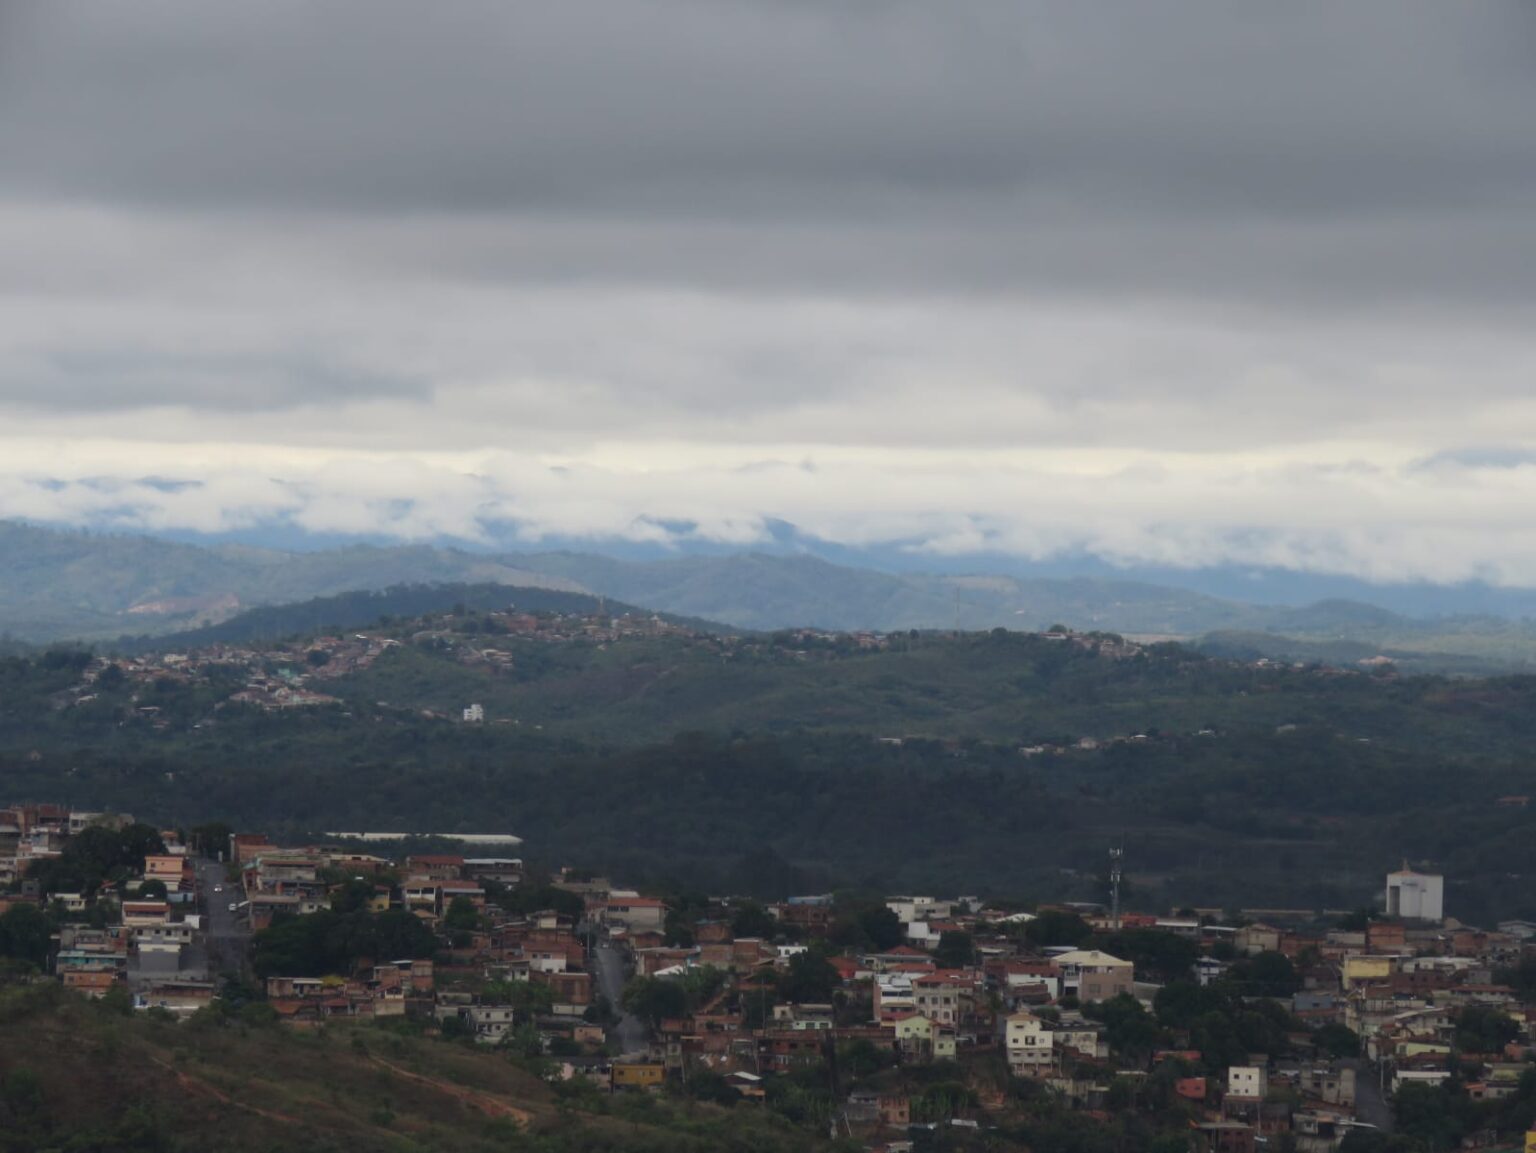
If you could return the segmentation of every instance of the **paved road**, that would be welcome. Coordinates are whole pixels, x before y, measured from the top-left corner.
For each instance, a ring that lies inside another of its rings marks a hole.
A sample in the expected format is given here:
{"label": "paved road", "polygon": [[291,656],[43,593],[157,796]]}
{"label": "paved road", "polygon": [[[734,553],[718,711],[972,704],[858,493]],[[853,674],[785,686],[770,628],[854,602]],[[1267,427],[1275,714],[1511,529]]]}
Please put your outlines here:
{"label": "paved road", "polygon": [[[209,975],[216,979],[223,973],[229,971],[244,972],[247,963],[250,932],[243,916],[230,912],[229,905],[242,899],[239,887],[225,881],[225,866],[219,862],[203,861],[196,866],[203,911],[205,915],[203,939],[207,949]],[[216,887],[222,888],[223,892],[214,892]]]}
{"label": "paved road", "polygon": [[1391,1132],[1394,1124],[1392,1112],[1381,1091],[1378,1071],[1370,1062],[1363,1059],[1353,1059],[1348,1063],[1356,1070],[1356,1116],[1359,1121],[1374,1125],[1384,1132]]}
{"label": "paved road", "polygon": [[[616,1012],[623,1013],[620,1007],[625,977],[623,955],[605,940],[598,944],[592,954],[599,988]],[[648,1048],[648,1035],[644,1023],[630,1014],[622,1014],[618,1022],[609,1029],[609,1036],[618,1042],[622,1054],[641,1052]]]}

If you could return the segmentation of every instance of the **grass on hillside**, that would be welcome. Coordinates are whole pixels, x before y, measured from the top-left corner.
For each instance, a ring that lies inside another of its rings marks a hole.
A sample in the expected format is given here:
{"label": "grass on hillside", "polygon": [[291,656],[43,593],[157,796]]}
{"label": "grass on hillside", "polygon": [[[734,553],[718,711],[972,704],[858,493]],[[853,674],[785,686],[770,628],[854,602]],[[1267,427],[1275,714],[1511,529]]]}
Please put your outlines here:
{"label": "grass on hillside", "polygon": [[37,1150],[268,1153],[572,1153],[585,1150],[780,1153],[816,1147],[814,1137],[757,1113],[635,1098],[563,1095],[499,1053],[405,1035],[368,1025],[335,1025],[304,1033],[261,1020],[260,1005],[233,1018],[207,1010],[184,1024],[92,1003],[50,982],[0,989],[0,1152],[33,1153]]}

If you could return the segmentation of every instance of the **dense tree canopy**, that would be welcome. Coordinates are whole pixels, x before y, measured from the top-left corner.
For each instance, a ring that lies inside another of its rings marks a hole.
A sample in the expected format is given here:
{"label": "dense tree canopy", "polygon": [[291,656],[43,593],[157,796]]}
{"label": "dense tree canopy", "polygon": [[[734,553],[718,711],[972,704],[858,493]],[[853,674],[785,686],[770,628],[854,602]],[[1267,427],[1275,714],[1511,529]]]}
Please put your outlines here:
{"label": "dense tree canopy", "polygon": [[304,916],[278,918],[272,925],[256,934],[253,943],[253,967],[259,977],[349,975],[363,959],[378,963],[404,959],[430,958],[438,950],[437,938],[420,919],[402,909],[376,914],[360,911],[346,913],[324,910]]}
{"label": "dense tree canopy", "polygon": [[53,926],[48,916],[34,905],[18,904],[0,916],[0,956],[25,962],[41,968],[45,966],[50,951]]}
{"label": "dense tree canopy", "polygon": [[842,983],[839,975],[819,950],[813,948],[792,956],[787,967],[778,980],[778,995],[785,1001],[797,1003],[827,1003],[832,1000],[833,992]]}
{"label": "dense tree canopy", "polygon": [[108,882],[116,883],[143,871],[146,856],[164,852],[165,845],[157,829],[146,824],[131,824],[119,830],[106,824],[89,826],[67,839],[59,857],[38,862],[29,873],[30,878],[38,882],[45,893],[62,892],[92,893]]}

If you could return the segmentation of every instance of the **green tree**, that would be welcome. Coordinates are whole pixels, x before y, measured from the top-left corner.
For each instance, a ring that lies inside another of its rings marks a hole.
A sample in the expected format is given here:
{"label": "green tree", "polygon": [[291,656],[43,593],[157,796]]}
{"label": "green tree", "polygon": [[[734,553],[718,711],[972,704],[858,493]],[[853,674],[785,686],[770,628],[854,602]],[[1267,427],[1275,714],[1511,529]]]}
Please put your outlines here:
{"label": "green tree", "polygon": [[695,943],[695,934],[693,922],[683,911],[669,907],[666,912],[664,927],[664,943],[669,947],[691,948]]}
{"label": "green tree", "polygon": [[1318,1028],[1314,1035],[1314,1040],[1321,1050],[1336,1058],[1342,1058],[1356,1056],[1361,1052],[1361,1040],[1358,1034],[1340,1022],[1329,1022]]}
{"label": "green tree", "polygon": [[1169,932],[1153,929],[1133,929],[1109,935],[1092,943],[1107,952],[1131,961],[1138,973],[1145,973],[1153,980],[1168,982],[1187,978],[1200,951],[1196,942]]}
{"label": "green tree", "polygon": [[894,1064],[896,1059],[895,1053],[888,1048],[877,1046],[867,1038],[857,1038],[841,1043],[837,1048],[838,1066],[851,1077],[857,1079],[870,1076]]}
{"label": "green tree", "polygon": [[1226,978],[1249,996],[1288,997],[1295,993],[1300,986],[1300,980],[1290,959],[1282,953],[1266,951],[1233,963]]}
{"label": "green tree", "polygon": [[1029,944],[1037,948],[1056,946],[1077,946],[1083,944],[1093,933],[1092,927],[1077,914],[1060,910],[1046,909],[1025,925],[1024,934]]}
{"label": "green tree", "polygon": [[897,914],[884,904],[870,906],[858,916],[857,923],[873,949],[880,952],[886,952],[900,945],[904,939],[903,926]]}
{"label": "green tree", "polygon": [[189,839],[192,850],[203,856],[216,859],[222,854],[228,855],[230,844],[230,838],[235,830],[229,824],[221,822],[212,822],[194,826],[189,832]]}
{"label": "green tree", "polygon": [[1106,1038],[1113,1052],[1131,1064],[1141,1064],[1167,1038],[1153,1016],[1131,995],[1122,993],[1106,1001],[1084,1006],[1084,1015],[1104,1023]]}
{"label": "green tree", "polygon": [[15,1121],[25,1124],[40,1116],[43,1110],[45,1099],[41,1079],[31,1067],[19,1064],[11,1069],[0,1083],[0,1098]]}
{"label": "green tree", "polygon": [[510,1005],[516,1014],[530,1016],[549,1012],[553,1005],[553,993],[549,986],[520,979],[516,980],[488,982],[481,991],[482,1003]]}
{"label": "green tree", "polygon": [[18,904],[0,916],[0,955],[29,963],[40,968],[45,968],[50,951],[53,926],[47,915],[34,905]]}
{"label": "green tree", "polygon": [[974,964],[975,954],[974,942],[971,934],[962,930],[946,930],[941,933],[939,941],[933,953],[935,963],[942,968],[961,968]]}
{"label": "green tree", "polygon": [[253,967],[258,977],[347,975],[365,958],[375,962],[432,957],[438,948],[437,938],[419,918],[404,910],[391,910],[375,915],[362,910],[346,913],[325,910],[302,917],[281,917],[255,935],[253,942]]}
{"label": "green tree", "polygon": [[374,895],[374,886],[372,882],[360,879],[349,879],[330,891],[330,906],[333,911],[340,914],[347,914],[366,910]]}
{"label": "green tree", "polygon": [[725,986],[726,974],[714,966],[705,965],[691,968],[680,978],[690,1009],[696,1009],[711,1000]]}
{"label": "green tree", "polygon": [[1489,1006],[1468,1003],[1460,1012],[1456,1022],[1456,1046],[1461,1052],[1481,1054],[1500,1053],[1505,1046],[1520,1036],[1520,1026],[1506,1014]]}
{"label": "green tree", "polygon": [[820,1004],[830,1002],[834,991],[840,984],[840,975],[819,950],[811,948],[792,956],[785,971],[780,976],[777,983],[779,996],[787,1002]]}
{"label": "green tree", "polygon": [[480,915],[473,902],[465,896],[455,896],[443,917],[444,927],[450,931],[472,931],[480,925]]}
{"label": "green tree", "polygon": [[746,900],[737,904],[732,913],[731,926],[733,936],[739,938],[754,938],[773,939],[778,929],[777,923],[770,913],[757,901]]}
{"label": "green tree", "polygon": [[120,983],[112,985],[96,1002],[98,1008],[113,1015],[126,1016],[131,1016],[133,1012],[133,999],[127,987]]}
{"label": "green tree", "polygon": [[622,993],[622,1004],[625,1010],[645,1021],[654,1031],[664,1019],[682,1017],[687,1011],[687,994],[681,984],[666,979],[649,976],[637,976],[627,983]]}
{"label": "green tree", "polygon": [[1473,1125],[1471,1103],[1461,1089],[1448,1082],[1438,1086],[1409,1082],[1401,1086],[1392,1099],[1398,1133],[1428,1150],[1453,1150]]}

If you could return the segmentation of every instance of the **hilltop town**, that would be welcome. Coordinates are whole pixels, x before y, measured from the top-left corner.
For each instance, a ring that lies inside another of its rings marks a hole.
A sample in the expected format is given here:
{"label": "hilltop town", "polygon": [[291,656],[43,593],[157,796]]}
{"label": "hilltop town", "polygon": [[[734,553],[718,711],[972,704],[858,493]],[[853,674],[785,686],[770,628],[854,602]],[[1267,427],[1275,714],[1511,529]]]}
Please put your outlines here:
{"label": "hilltop town", "polygon": [[1525,1130],[1536,1110],[1536,924],[1519,920],[1479,929],[1446,915],[1444,878],[1406,868],[1387,874],[1378,908],[1318,916],[1294,911],[1179,908],[1160,915],[1103,904],[1021,906],[973,897],[816,893],[768,903],[720,894],[640,891],[570,867],[542,874],[515,855],[518,837],[479,837],[472,854],[355,839],[295,847],[213,823],[182,832],[55,805],[21,804],[0,810],[0,945],[6,982],[56,981],[75,994],[171,1021],[201,1021],[235,1014],[290,1030],[394,1029],[501,1054],[585,1100],[640,1093],[770,1113],[865,1150],[915,1150],[974,1133],[1036,1145],[1046,1124],[1072,1131],[1136,1133],[1137,1147],[1237,1153],[1280,1147],[1314,1152],[1381,1147],[1394,1128],[1415,1135],[1431,1124],[1484,1148]]}

